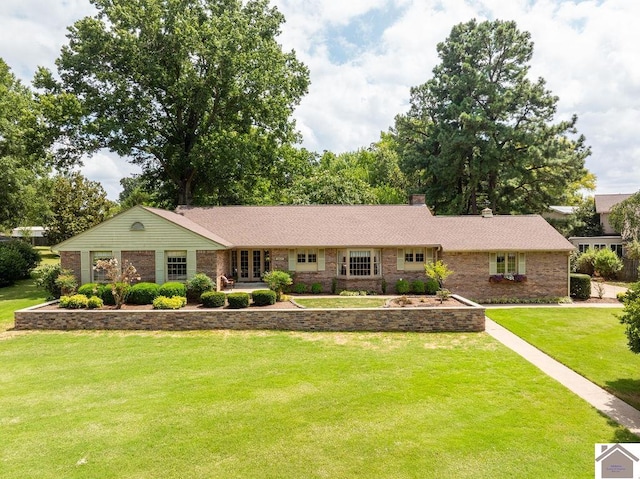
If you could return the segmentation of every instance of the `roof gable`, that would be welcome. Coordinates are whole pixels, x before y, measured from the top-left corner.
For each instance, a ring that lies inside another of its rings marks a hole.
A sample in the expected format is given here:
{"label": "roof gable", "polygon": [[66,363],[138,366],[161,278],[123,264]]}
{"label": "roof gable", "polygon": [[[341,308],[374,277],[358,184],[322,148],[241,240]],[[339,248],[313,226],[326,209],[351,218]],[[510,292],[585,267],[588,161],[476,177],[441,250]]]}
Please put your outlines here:
{"label": "roof gable", "polygon": [[596,213],[609,213],[614,206],[619,203],[629,198],[633,194],[607,194],[603,195],[594,195]]}

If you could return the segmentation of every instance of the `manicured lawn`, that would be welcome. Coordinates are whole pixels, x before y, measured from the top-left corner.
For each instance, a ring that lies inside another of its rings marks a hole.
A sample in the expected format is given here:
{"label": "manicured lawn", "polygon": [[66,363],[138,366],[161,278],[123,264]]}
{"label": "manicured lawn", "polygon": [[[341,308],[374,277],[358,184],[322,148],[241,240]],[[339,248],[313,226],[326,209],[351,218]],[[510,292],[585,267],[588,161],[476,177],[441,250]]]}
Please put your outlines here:
{"label": "manicured lawn", "polygon": [[0,460],[3,478],[196,478],[420,478],[443,477],[472,478],[592,478],[594,443],[639,440],[614,426],[584,402],[485,334],[398,334],[247,332],[156,333],[152,332],[6,332],[0,334],[0,423],[1,427]]}
{"label": "manicured lawn", "polygon": [[307,308],[376,308],[384,306],[385,302],[385,299],[373,296],[372,297],[355,296],[351,297],[333,297],[311,298],[293,298],[295,302]]}
{"label": "manicured lawn", "polygon": [[20,309],[36,305],[42,303],[46,300],[47,294],[44,290],[35,287],[32,279],[17,281],[13,286],[0,288],[0,333],[14,326],[14,311]]}
{"label": "manicured lawn", "polygon": [[628,349],[624,326],[620,324],[616,316],[621,314],[621,309],[579,308],[520,308],[516,309],[487,309],[487,316],[561,362],[635,407],[640,409],[640,355],[633,354]]}

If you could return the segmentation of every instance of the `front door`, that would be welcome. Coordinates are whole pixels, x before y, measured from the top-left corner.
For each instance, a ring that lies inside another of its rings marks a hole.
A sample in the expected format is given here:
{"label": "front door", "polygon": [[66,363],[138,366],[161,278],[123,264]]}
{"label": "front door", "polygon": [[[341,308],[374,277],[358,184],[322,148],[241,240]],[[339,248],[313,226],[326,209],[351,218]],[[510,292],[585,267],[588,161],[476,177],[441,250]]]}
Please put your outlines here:
{"label": "front door", "polygon": [[241,250],[232,252],[232,255],[236,255],[236,261],[231,262],[238,264],[237,271],[238,281],[245,282],[260,282],[263,272],[268,271],[270,262],[269,255],[269,251],[257,250]]}

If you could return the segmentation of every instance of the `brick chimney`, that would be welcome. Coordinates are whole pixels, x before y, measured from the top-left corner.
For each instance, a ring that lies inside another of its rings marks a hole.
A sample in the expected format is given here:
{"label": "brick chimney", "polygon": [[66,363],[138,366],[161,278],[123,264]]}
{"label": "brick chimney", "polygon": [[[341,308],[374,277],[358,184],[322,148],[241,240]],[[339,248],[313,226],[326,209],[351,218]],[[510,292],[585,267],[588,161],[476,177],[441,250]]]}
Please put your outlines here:
{"label": "brick chimney", "polygon": [[409,197],[409,205],[416,206],[426,206],[425,194],[411,194]]}

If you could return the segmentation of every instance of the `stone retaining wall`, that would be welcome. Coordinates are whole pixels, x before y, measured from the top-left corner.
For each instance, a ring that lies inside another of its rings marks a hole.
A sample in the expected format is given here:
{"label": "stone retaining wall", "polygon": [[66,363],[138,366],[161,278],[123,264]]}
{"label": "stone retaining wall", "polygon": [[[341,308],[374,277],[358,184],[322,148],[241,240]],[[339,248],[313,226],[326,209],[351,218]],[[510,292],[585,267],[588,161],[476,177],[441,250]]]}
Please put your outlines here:
{"label": "stone retaining wall", "polygon": [[210,329],[255,330],[326,331],[442,332],[473,332],[484,331],[485,321],[485,309],[462,298],[455,298],[469,305],[457,307],[414,308],[331,309],[263,309],[255,308],[235,310],[223,309],[203,309],[168,311],[164,310],[47,310],[36,307],[15,311],[15,330],[41,329],[52,330],[205,330]]}

